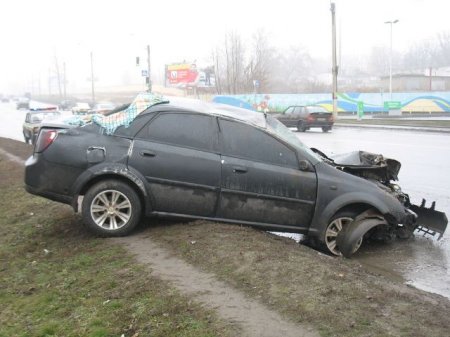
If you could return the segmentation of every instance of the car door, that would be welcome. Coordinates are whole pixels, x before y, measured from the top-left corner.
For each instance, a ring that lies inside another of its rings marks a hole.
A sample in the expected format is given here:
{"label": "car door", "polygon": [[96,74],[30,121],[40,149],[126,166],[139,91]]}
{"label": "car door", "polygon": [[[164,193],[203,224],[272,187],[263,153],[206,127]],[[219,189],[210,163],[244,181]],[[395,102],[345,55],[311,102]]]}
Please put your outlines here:
{"label": "car door", "polygon": [[307,228],[311,222],[316,196],[316,187],[317,181],[315,172],[300,171],[296,152],[278,139],[259,128],[232,120],[220,119],[219,123],[220,127],[220,148],[222,159],[222,172],[220,200],[217,214],[218,218],[229,219],[296,228]]}
{"label": "car door", "polygon": [[129,166],[133,167],[144,175],[149,184],[149,191],[153,200],[153,211],[209,217],[214,216],[220,187],[220,177],[221,171],[220,156],[215,151],[217,144],[217,124],[211,116],[200,114],[182,112],[180,113],[161,113],[146,125],[135,137],[132,154],[129,159]]}
{"label": "car door", "polygon": [[289,127],[290,126],[292,126],[292,114],[295,108],[296,107],[288,107],[284,112],[277,116],[277,119],[285,125]]}

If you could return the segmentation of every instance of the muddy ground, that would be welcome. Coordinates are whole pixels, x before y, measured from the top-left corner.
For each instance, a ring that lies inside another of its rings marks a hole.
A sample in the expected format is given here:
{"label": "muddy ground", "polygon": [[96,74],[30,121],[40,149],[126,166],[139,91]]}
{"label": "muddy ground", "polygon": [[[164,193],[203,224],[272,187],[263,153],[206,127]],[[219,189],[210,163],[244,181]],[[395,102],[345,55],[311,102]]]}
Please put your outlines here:
{"label": "muddy ground", "polygon": [[[285,323],[312,326],[321,336],[446,336],[450,330],[448,315],[450,311],[450,301],[444,297],[424,292],[364,268],[356,258],[348,260],[328,256],[296,243],[292,240],[242,226],[220,224],[203,221],[185,222],[151,219],[145,219],[133,235],[119,240],[141,263],[152,268],[152,251],[142,248],[146,241],[165,251],[172,257],[183,261],[193,267],[194,271],[186,271],[185,279],[193,279],[191,274],[203,271],[216,278],[226,286],[245,294],[245,298],[258,303],[281,317],[279,332]],[[26,145],[10,140],[0,139],[0,148],[23,159],[31,150]],[[202,302],[200,294],[188,293],[194,300]],[[75,216],[71,226],[81,226],[79,218]],[[9,176],[9,172],[0,172],[0,180]],[[109,241],[112,246],[118,243]]]}

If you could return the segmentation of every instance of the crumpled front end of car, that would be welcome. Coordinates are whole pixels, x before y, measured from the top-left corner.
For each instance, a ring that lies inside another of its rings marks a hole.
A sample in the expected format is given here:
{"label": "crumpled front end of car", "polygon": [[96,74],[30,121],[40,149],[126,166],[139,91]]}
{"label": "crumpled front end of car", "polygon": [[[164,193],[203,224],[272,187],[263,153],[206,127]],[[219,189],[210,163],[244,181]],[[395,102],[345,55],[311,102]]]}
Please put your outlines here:
{"label": "crumpled front end of car", "polygon": [[386,158],[382,155],[361,151],[357,151],[346,154],[332,157],[332,165],[343,171],[360,177],[373,182],[381,189],[393,196],[404,206],[405,214],[397,214],[389,216],[383,218],[378,214],[370,210],[359,215],[355,221],[342,232],[338,241],[341,252],[346,255],[351,251],[354,244],[365,233],[374,228],[370,236],[383,240],[391,239],[395,237],[402,238],[409,238],[414,232],[418,232],[424,235],[437,236],[439,240],[443,235],[446,229],[448,221],[446,214],[435,209],[435,202],[433,201],[430,207],[426,207],[426,200],[422,199],[421,205],[412,204],[408,195],[402,191],[401,187],[393,182],[398,180],[398,174],[401,167],[401,163],[394,159]]}

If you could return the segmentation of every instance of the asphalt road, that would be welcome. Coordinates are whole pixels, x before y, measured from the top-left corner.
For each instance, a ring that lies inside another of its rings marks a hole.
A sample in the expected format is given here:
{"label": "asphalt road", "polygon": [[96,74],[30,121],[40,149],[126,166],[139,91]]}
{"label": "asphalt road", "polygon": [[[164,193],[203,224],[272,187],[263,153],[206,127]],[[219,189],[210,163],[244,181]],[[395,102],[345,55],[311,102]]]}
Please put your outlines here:
{"label": "asphalt road", "polygon": [[[432,201],[436,201],[436,209],[443,211],[450,217],[450,134],[399,130],[350,128],[336,128],[329,133],[314,130],[296,134],[308,146],[317,148],[328,154],[337,153],[344,153],[356,150],[362,150],[381,154],[400,161],[402,165],[399,175],[399,184],[405,192],[410,195],[412,202],[419,204],[423,197],[427,200],[427,206],[430,206]],[[441,294],[450,298],[450,228],[440,241],[417,236],[412,240],[363,247],[357,258],[361,263],[379,273],[397,278],[401,277],[407,282],[421,289]]]}
{"label": "asphalt road", "polygon": [[[296,134],[304,143],[311,147],[315,147],[326,153],[343,153],[356,150],[363,150],[382,154],[388,157],[396,159],[402,163],[402,168],[399,175],[399,184],[405,192],[409,194],[413,202],[420,203],[422,198],[427,199],[429,205],[432,201],[436,201],[436,208],[447,213],[450,218],[450,133],[434,133],[413,131],[382,129],[345,128],[334,128],[329,134],[314,130]],[[361,264],[377,273],[383,274],[393,278],[400,278],[419,288],[440,294],[450,298],[450,228],[441,241],[417,236],[411,240],[386,244],[372,245],[363,246],[356,257]],[[0,103],[0,137],[5,137],[23,141],[22,126],[26,114],[26,110],[16,111],[14,103]]]}

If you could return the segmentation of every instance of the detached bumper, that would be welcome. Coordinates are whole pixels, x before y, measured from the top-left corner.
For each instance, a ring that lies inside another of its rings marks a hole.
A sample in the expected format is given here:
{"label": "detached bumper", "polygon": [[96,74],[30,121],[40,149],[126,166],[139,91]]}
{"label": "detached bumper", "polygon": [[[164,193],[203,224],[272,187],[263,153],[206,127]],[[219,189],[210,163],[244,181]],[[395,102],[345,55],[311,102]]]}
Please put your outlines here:
{"label": "detached bumper", "polygon": [[417,218],[415,222],[416,227],[415,228],[416,231],[421,232],[425,235],[429,235],[434,236],[438,234],[438,239],[442,238],[443,235],[447,227],[448,221],[446,214],[442,212],[435,210],[435,203],[433,202],[430,208],[425,208],[425,198],[420,206],[414,205],[410,205],[409,209],[417,215]]}

